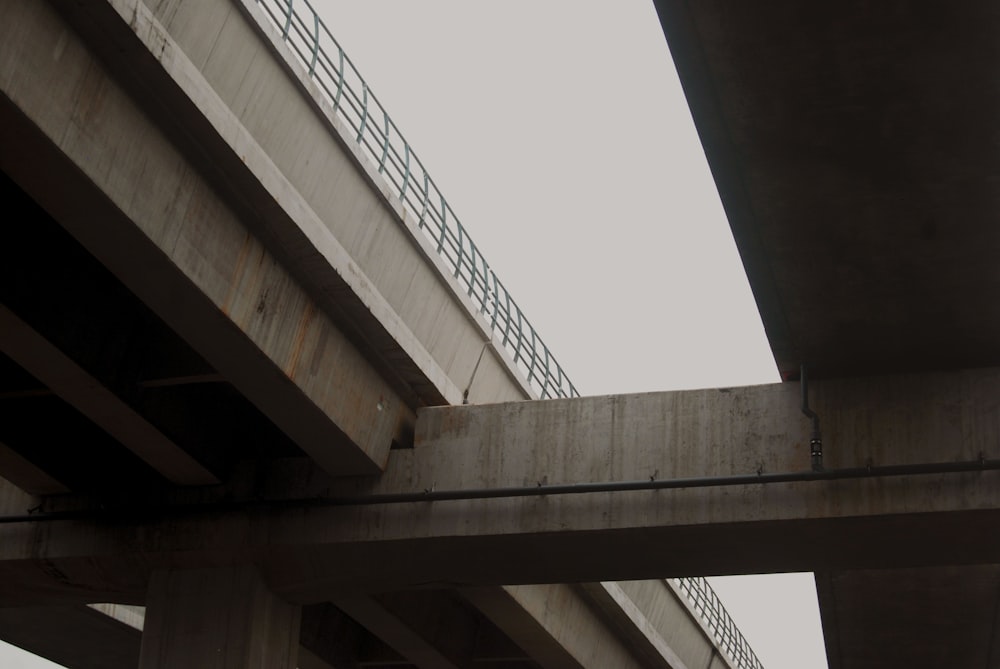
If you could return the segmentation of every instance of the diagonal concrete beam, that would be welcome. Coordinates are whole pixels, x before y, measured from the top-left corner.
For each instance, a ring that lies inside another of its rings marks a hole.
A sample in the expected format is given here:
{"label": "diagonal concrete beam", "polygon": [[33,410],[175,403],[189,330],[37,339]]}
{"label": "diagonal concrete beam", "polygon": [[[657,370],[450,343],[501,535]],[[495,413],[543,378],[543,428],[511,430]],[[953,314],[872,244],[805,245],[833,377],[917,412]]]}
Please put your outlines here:
{"label": "diagonal concrete beam", "polygon": [[582,594],[570,585],[553,585],[484,587],[463,589],[461,593],[544,669],[553,669],[595,667],[651,667],[664,665],[647,665],[608,627]]}
{"label": "diagonal concrete beam", "polygon": [[335,599],[333,603],[341,610],[370,631],[403,657],[408,662],[421,669],[458,669],[458,665],[415,628],[412,622],[407,621],[370,596],[352,596]]}
{"label": "diagonal concrete beam", "polygon": [[[620,583],[607,581],[595,583],[582,584],[578,587],[597,609],[612,628],[619,630],[634,654],[642,659],[645,666],[666,669],[683,669],[706,666],[717,652],[714,641],[706,634],[696,613],[690,612],[673,589],[664,580],[645,580]],[[642,601],[645,605],[641,607],[636,600]]]}
{"label": "diagonal concrete beam", "polygon": [[0,608],[0,638],[9,643],[53,662],[77,669],[123,669],[137,667],[142,632],[112,615],[109,607],[97,608],[78,605],[74,606],[42,606],[15,608]]}
{"label": "diagonal concrete beam", "polygon": [[0,341],[0,350],[71,405],[172,482],[181,485],[208,485],[220,483],[218,479],[195,459],[165,435],[102,383],[46,339],[4,305],[0,304],[0,329],[5,334]]}
{"label": "diagonal concrete beam", "polygon": [[[209,183],[196,161],[213,162],[204,156],[190,156],[189,138],[174,144],[176,128],[164,129],[103,65],[58,14],[45,3],[12,3],[3,6],[5,33],[0,51],[0,144],[0,168],[7,172],[116,276],[323,467],[339,474],[375,474],[384,466],[392,440],[403,423],[412,422],[412,410],[246,224],[245,194],[221,196],[216,183]],[[155,72],[162,89],[144,102],[182,99],[177,80],[194,88],[186,92],[234,136],[246,160],[259,161],[277,192],[265,194],[319,225],[310,211],[143,5],[136,2],[133,27],[123,17],[103,41],[118,44],[151,87]],[[60,43],[57,59],[45,54],[42,43]],[[185,112],[196,118],[189,101]],[[34,82],[51,82],[41,89]]]}
{"label": "diagonal concrete beam", "polygon": [[41,495],[64,494],[69,492],[69,488],[29,461],[16,451],[0,441],[0,476],[9,481],[26,492],[35,495]]}

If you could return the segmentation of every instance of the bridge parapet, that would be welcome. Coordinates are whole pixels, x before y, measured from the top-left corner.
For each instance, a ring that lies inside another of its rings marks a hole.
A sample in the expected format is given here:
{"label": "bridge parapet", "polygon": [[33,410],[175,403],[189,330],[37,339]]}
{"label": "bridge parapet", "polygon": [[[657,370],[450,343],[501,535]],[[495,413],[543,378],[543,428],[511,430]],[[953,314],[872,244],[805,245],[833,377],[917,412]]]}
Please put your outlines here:
{"label": "bridge parapet", "polygon": [[418,157],[359,72],[308,0],[242,0],[245,6],[258,6],[263,12],[252,12],[258,20],[265,16],[276,31],[272,35],[286,45],[318,87],[338,118],[349,127],[356,145],[373,164],[394,197],[398,199],[444,263],[448,271],[460,284],[478,312],[488,320],[490,328],[540,398],[580,396],[577,390],[472,239]]}

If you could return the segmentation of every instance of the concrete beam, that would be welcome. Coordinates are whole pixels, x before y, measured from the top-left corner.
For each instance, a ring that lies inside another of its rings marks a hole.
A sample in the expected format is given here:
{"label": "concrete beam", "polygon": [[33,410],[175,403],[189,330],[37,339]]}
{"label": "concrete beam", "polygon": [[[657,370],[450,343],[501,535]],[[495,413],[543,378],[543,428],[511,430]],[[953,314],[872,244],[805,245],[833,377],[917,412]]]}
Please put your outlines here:
{"label": "concrete beam", "polygon": [[462,594],[544,669],[560,669],[594,667],[645,667],[629,646],[616,636],[605,624],[581,593],[570,585],[545,585],[541,586],[510,586],[462,589]]}
{"label": "concrete beam", "polygon": [[[159,81],[150,111],[179,126],[178,143],[193,145],[204,170],[217,186],[238,190],[237,199],[251,213],[246,222],[325,310],[337,314],[337,322],[350,334],[411,406],[461,402],[465,390],[472,402],[505,401],[530,397],[531,391],[475,306],[417,225],[354,140],[355,133],[337,118],[336,112],[252,0],[174,0],[152,3],[111,0],[59,7],[94,49],[142,96],[148,97],[149,81]],[[136,59],[122,59],[120,53],[133,50],[136,36],[142,42]]]}
{"label": "concrete beam", "polygon": [[[363,274],[344,271],[338,262],[310,257],[309,245],[324,250],[310,224],[289,232],[273,222],[275,235],[296,251],[296,263],[321,286],[340,281],[348,283],[360,306],[346,296],[341,305],[356,321],[371,321],[364,334],[388,356],[392,370],[417,389],[425,405],[459,404],[467,391],[469,403],[508,401],[532,397],[530,388],[491,329],[487,320],[440,256],[415,215],[407,213],[399,198],[356,142],[356,130],[344,123],[321,91],[255,0],[168,0],[150,5],[154,14],[312,210],[323,228],[328,228]],[[310,238],[311,245],[288,244],[304,233]],[[275,123],[275,118],[291,119],[295,122]],[[367,192],[368,197],[356,197],[357,192]]]}
{"label": "concrete beam", "polygon": [[4,478],[23,490],[34,495],[41,495],[64,494],[69,492],[69,488],[39,468],[2,442],[0,442],[0,477]]}
{"label": "concrete beam", "polygon": [[[110,604],[65,606],[0,607],[0,638],[31,653],[74,669],[133,669],[138,666],[142,631],[145,619],[145,607]],[[374,638],[362,643],[351,627],[355,623],[341,613],[309,621],[304,610],[297,669],[354,669],[365,666],[379,666],[370,656],[370,650],[359,648],[361,644],[370,645]]]}
{"label": "concrete beam", "polygon": [[101,610],[82,605],[70,606],[46,606],[7,608],[0,607],[0,638],[9,643],[53,662],[75,669],[132,669],[137,666],[141,639],[140,631],[108,614],[107,610]]}
{"label": "concrete beam", "polygon": [[0,329],[5,333],[0,342],[0,350],[80,412],[172,482],[181,485],[208,485],[220,483],[218,479],[196,460],[151,424],[140,414],[5,306],[0,303]]}
{"label": "concrete beam", "polygon": [[[52,580],[36,561],[58,566],[63,559],[76,576],[106,586],[109,578],[140,581],[152,565],[258,555],[269,583],[284,596],[298,602],[323,601],[339,594],[373,588],[396,589],[427,582],[456,586],[636,579],[675,576],[985,563],[1000,563],[1000,471],[660,490],[420,502],[422,490],[479,489],[550,484],[796,472],[808,469],[810,423],[799,411],[799,387],[793,383],[764,386],[431,409],[420,413],[415,449],[395,452],[389,471],[367,489],[338,487],[327,481],[299,481],[295,493],[309,502],[282,501],[264,510],[258,502],[220,514],[215,507],[133,523],[28,523],[0,528],[0,566],[17,570],[23,582]],[[809,402],[822,419],[827,468],[996,459],[1000,430],[1000,369],[815,382]],[[342,494],[415,494],[411,502],[342,506]]]}
{"label": "concrete beam", "polygon": [[[102,65],[59,16],[45,3],[4,3],[2,25],[7,27],[0,53],[0,113],[4,150],[0,156],[0,166],[214,367],[325,468],[341,474],[375,473],[381,468],[400,423],[412,420],[410,409],[242,221],[242,205],[222,197],[187,154],[171,141],[175,128],[162,129]],[[197,90],[189,93],[226,122],[246,154],[270,164],[181,52],[148,14],[144,4],[136,2],[135,33],[121,17],[119,33],[108,36],[109,43],[121,43],[122,31],[133,41],[119,44],[140,69],[144,62],[149,73],[165,67]],[[161,79],[143,80],[147,86],[163,85],[163,96],[176,98],[175,84]],[[41,45],[59,43],[59,58],[52,58]],[[155,56],[137,35],[160,45]],[[281,196],[295,203],[294,189],[286,189]],[[49,81],[41,92],[35,82]]]}
{"label": "concrete beam", "polygon": [[413,622],[404,620],[396,613],[388,609],[381,603],[369,596],[340,597],[333,602],[336,606],[384,642],[408,662],[421,669],[458,669],[459,665],[454,662],[414,627]]}
{"label": "concrete beam", "polygon": [[703,628],[700,618],[686,606],[680,595],[664,580],[646,580],[642,581],[587,583],[578,587],[602,614],[612,628],[618,630],[634,653],[643,659],[644,666],[677,669],[707,666],[716,652],[715,643]]}

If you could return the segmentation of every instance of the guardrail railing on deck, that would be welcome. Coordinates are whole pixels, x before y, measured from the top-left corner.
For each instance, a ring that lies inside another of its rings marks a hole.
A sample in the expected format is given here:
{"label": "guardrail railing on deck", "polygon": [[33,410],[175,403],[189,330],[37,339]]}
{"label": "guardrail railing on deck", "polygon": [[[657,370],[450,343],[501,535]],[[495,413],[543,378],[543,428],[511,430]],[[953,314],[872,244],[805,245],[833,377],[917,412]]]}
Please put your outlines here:
{"label": "guardrail railing on deck", "polygon": [[[436,247],[438,253],[488,321],[494,333],[541,398],[580,396],[577,391],[474,243],[418,158],[308,0],[256,0],[332,105],[339,118],[356,133],[354,139],[367,155],[410,213],[416,217],[418,227]],[[705,578],[674,579],[713,634],[718,645],[743,669],[764,669]]]}
{"label": "guardrail railing on deck", "polygon": [[724,651],[739,669],[764,669],[762,664],[743,635],[706,579],[701,577],[669,579],[677,585],[706,625],[719,648]]}
{"label": "guardrail railing on deck", "polygon": [[493,331],[534,390],[543,398],[579,396],[576,389],[474,243],[424,167],[348,57],[307,0],[256,0],[332,105],[336,113],[355,133],[354,139],[372,161],[407,209],[481,313],[487,318]]}

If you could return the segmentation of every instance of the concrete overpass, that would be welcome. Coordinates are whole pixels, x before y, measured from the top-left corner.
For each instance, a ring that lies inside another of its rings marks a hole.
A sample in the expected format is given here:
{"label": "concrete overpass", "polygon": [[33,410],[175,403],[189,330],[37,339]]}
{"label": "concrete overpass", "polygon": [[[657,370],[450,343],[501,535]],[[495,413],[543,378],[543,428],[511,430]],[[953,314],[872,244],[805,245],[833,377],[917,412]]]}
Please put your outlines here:
{"label": "concrete overpass", "polygon": [[[838,405],[822,409],[826,458],[848,466],[899,461],[949,461],[997,455],[995,438],[980,441],[966,418],[995,426],[998,413],[996,387],[958,379],[988,378],[1000,361],[1000,311],[994,306],[1000,286],[1000,229],[996,225],[1000,171],[994,119],[1000,107],[1000,86],[995,73],[1000,15],[994,3],[697,2],[654,0],[735,237],[782,377],[793,380],[804,363],[813,377],[846,389],[849,378],[900,375],[901,385],[878,400],[866,381]],[[898,563],[865,564],[879,552],[881,537],[863,534],[849,540],[858,557],[854,564],[819,560],[815,566],[830,667],[998,666],[1000,585],[995,554],[970,555],[961,548],[992,541],[990,525],[965,526],[955,517],[955,526],[916,529],[907,542],[913,551]],[[956,480],[919,479],[871,488],[891,506],[908,497],[897,485],[926,498],[952,496],[969,501],[996,484],[991,474]],[[892,457],[875,443],[875,431],[859,424],[844,433],[842,419],[849,407],[871,411],[871,421],[893,424],[883,443],[899,444]],[[934,427],[907,413],[921,404],[943,420]],[[848,502],[839,488],[825,502],[838,507]],[[948,436],[940,430],[947,424],[968,426]],[[970,413],[959,409],[967,400],[981,406]],[[947,560],[930,557],[952,551]]]}
{"label": "concrete overpass", "polygon": [[[366,112],[349,128],[329,112],[338,100],[308,75],[323,63],[275,47],[292,22],[264,17],[254,3],[116,2],[83,4],[10,3],[4,6],[2,162],[8,196],[34,225],[14,227],[4,248],[5,457],[0,582],[8,636],[22,635],[32,615],[118,640],[113,646],[148,667],[195,660],[170,655],[181,646],[208,653],[224,637],[237,650],[268,637],[263,653],[348,665],[462,666],[485,660],[519,666],[706,666],[721,661],[673,582],[611,583],[607,580],[815,569],[832,667],[996,665],[998,371],[995,256],[995,145],[979,138],[998,97],[987,66],[996,11],[975,3],[925,14],[917,5],[741,8],[734,3],[656,3],[781,370],[792,381],[802,363],[812,371],[809,404],[822,421],[823,467],[809,468],[816,455],[796,384],[647,395],[506,403],[533,395],[570,395],[548,351],[526,355],[504,292],[491,280],[465,279],[480,257],[441,263],[438,249],[467,243],[435,236],[428,210],[451,216],[416,170],[408,146],[393,159],[378,141],[357,152],[353,138],[390,122]],[[138,652],[134,611],[81,609],[94,601],[147,606]],[[190,611],[198,611],[205,638],[181,637]],[[69,647],[49,637],[30,642],[44,648]],[[396,168],[395,193],[381,177]]]}
{"label": "concrete overpass", "polygon": [[[477,250],[376,100],[314,18],[283,3],[110,0],[106,2],[8,2],[0,6],[0,181],[11,216],[0,244],[0,475],[0,637],[72,667],[174,666],[431,667],[717,667],[754,666],[751,653],[698,581],[663,581],[668,571],[652,570],[650,580],[615,583],[589,565],[595,579],[578,580],[566,547],[549,553],[522,530],[510,535],[511,507],[497,516],[500,525],[467,535],[458,526],[490,508],[464,501],[391,500],[384,495],[426,494],[408,478],[444,452],[417,444],[418,412],[427,407],[572,396],[574,388]],[[480,462],[462,476],[461,487],[488,473]]]}

